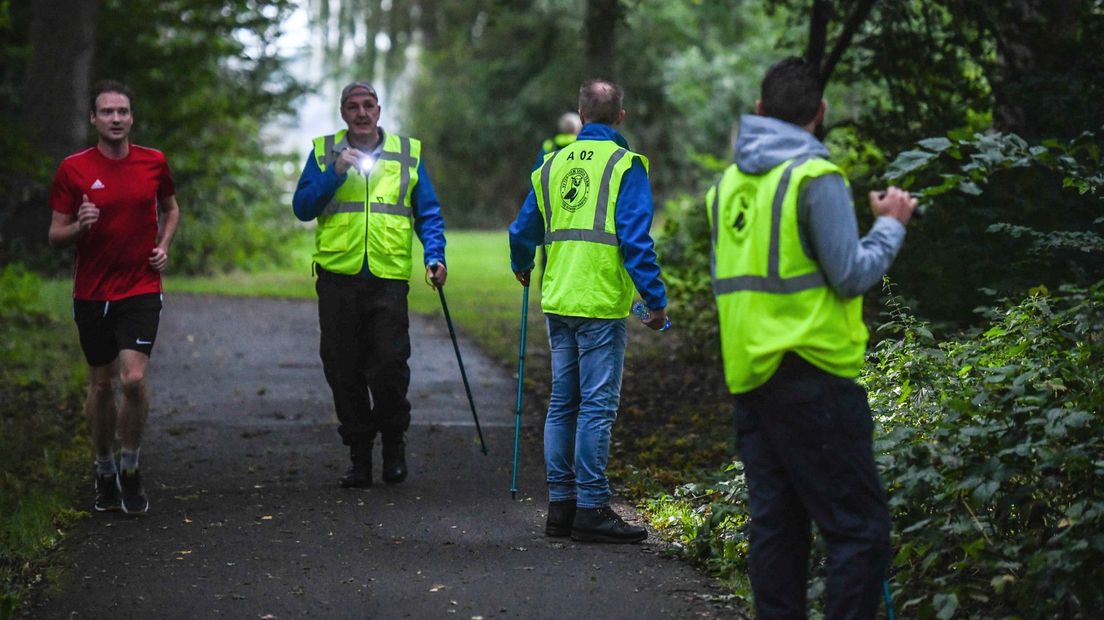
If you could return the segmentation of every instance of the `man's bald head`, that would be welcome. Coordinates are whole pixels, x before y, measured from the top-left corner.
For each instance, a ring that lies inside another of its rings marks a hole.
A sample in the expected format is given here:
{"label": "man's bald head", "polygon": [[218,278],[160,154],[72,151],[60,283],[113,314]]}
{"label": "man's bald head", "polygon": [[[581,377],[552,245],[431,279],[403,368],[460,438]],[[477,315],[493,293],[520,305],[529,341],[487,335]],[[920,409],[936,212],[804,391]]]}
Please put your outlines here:
{"label": "man's bald head", "polygon": [[598,123],[613,125],[619,124],[623,117],[623,91],[617,84],[608,80],[595,79],[584,82],[581,86],[579,92],[579,112],[586,123]]}

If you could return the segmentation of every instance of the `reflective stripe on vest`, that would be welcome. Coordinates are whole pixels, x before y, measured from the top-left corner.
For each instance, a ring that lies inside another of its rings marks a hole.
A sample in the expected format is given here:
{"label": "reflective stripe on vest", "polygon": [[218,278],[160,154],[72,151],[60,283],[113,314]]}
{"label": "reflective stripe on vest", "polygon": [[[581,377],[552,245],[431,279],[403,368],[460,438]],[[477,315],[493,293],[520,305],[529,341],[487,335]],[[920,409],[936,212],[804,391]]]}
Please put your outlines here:
{"label": "reflective stripe on vest", "polygon": [[[417,167],[419,161],[410,156],[411,151],[410,138],[399,136],[400,146],[400,153],[382,151],[377,161],[396,161],[400,163],[400,187],[398,195],[400,200],[404,199],[408,192],[410,184],[410,170]],[[374,213],[384,213],[408,217],[412,217],[412,210],[408,207],[401,204],[392,204],[376,202],[372,202],[369,209]],[[322,215],[330,215],[336,213],[344,213],[357,212],[363,210],[363,203],[338,202],[332,200],[322,211]],[[325,167],[332,166],[340,150],[334,150],[336,135],[327,135],[324,139]]]}
{"label": "reflective stripe on vest", "polygon": [[545,230],[544,245],[557,241],[583,241],[618,246],[616,234],[606,232],[610,183],[615,165],[629,152],[623,148],[614,152],[604,168],[599,187],[593,225],[592,229],[563,229],[552,231],[552,211],[548,208],[550,195],[549,182],[553,162],[562,151],[557,151],[547,159],[541,169],[541,186],[545,209]]}

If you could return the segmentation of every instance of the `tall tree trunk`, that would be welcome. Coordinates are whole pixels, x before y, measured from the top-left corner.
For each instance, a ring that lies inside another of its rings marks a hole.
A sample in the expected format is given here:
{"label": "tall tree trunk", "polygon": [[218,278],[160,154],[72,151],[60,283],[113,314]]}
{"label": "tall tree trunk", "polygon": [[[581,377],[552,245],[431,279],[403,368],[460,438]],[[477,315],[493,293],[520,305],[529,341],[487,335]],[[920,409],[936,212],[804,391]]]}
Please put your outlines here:
{"label": "tall tree trunk", "polygon": [[[33,148],[49,157],[53,165],[85,144],[89,125],[87,103],[95,44],[99,2],[84,0],[33,0],[29,37],[31,51],[23,104],[25,126]],[[51,214],[46,207],[46,191],[31,193],[29,200],[12,206],[14,210],[4,221],[4,230],[0,235],[4,242],[31,252],[41,251],[45,244]]]}
{"label": "tall tree trunk", "polygon": [[813,0],[809,24],[809,37],[804,57],[819,73],[822,65],[827,45],[827,33],[828,25],[832,19],[835,11],[830,0]]}
{"label": "tall tree trunk", "polygon": [[414,30],[419,33],[423,47],[428,50],[435,49],[439,42],[440,36],[440,21],[438,13],[439,9],[437,0],[418,0],[415,4],[417,11],[417,22]]}
{"label": "tall tree trunk", "polygon": [[839,16],[842,7],[838,7],[829,0],[814,0],[811,8],[809,27],[809,38],[804,56],[817,70],[822,88],[826,86],[843,55],[849,48],[855,36],[868,18],[875,4],[875,0],[860,0],[856,2],[853,9],[841,26],[839,35],[835,41],[830,52],[828,52],[828,31],[830,23]]}
{"label": "tall tree trunk", "polygon": [[875,4],[875,0],[860,0],[846,20],[831,52],[819,67],[820,78],[822,87],[826,86],[842,56],[850,46],[854,37],[868,18]]}
{"label": "tall tree trunk", "polygon": [[615,79],[614,69],[616,54],[616,26],[623,14],[618,0],[588,0],[586,17],[585,64],[586,78],[598,78]]}

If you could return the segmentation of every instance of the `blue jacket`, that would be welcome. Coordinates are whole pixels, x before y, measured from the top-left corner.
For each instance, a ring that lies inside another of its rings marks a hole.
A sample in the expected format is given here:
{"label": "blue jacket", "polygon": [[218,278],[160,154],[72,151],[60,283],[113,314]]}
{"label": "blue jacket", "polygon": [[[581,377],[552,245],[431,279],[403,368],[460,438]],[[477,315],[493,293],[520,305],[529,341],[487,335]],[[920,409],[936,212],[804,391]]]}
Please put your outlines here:
{"label": "blue jacket", "polygon": [[[665,286],[660,279],[660,272],[650,232],[653,216],[653,200],[646,170],[637,159],[623,177],[616,203],[615,216],[615,228],[624,266],[649,309],[664,309],[667,305]],[[515,221],[510,225],[511,267],[515,273],[533,269],[535,249],[544,239],[544,221],[538,208],[534,190],[531,186],[528,194]],[[624,138],[611,126],[590,122],[582,128],[577,140],[610,140],[627,149],[628,145]]]}
{"label": "blue jacket", "polygon": [[[426,266],[438,262],[445,265],[445,227],[440,205],[424,163],[424,159],[420,159],[418,166],[418,180],[413,189],[412,204],[414,219],[414,230],[424,247],[424,261]],[[319,168],[313,150],[309,154],[293,197],[293,209],[296,217],[302,221],[309,221],[317,218],[333,197],[338,187],[345,182],[347,175],[338,175],[332,166],[323,171]],[[370,155],[379,158],[384,140],[384,130],[380,128],[380,141]],[[364,266],[360,275],[367,277],[372,275],[366,257]]]}

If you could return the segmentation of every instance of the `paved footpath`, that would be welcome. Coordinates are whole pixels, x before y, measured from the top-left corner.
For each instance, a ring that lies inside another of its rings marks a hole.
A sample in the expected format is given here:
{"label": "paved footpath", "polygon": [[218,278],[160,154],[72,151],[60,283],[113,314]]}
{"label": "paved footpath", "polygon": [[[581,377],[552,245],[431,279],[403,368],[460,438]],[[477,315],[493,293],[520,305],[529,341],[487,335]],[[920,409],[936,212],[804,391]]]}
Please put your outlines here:
{"label": "paved footpath", "polygon": [[66,572],[25,615],[36,618],[598,618],[713,618],[734,616],[711,579],[662,553],[662,545],[589,545],[542,535],[546,501],[539,444],[523,444],[518,500],[509,498],[516,380],[464,340],[460,344],[489,451],[482,455],[444,321],[411,317],[413,424],[408,434],[409,480],[398,486],[379,482],[379,454],[376,450],[376,487],[346,491],[335,484],[347,465],[318,356],[315,302],[171,295],[167,299],[150,373],[153,410],[141,459],[152,510],[145,518],[97,513],[77,526],[65,545]]}

